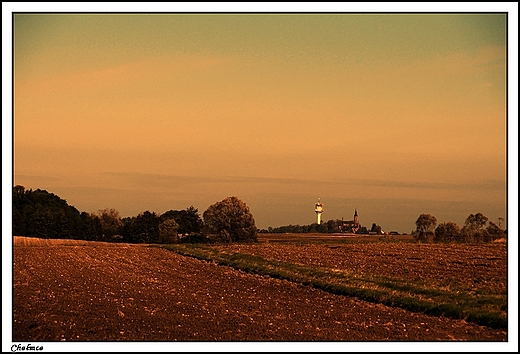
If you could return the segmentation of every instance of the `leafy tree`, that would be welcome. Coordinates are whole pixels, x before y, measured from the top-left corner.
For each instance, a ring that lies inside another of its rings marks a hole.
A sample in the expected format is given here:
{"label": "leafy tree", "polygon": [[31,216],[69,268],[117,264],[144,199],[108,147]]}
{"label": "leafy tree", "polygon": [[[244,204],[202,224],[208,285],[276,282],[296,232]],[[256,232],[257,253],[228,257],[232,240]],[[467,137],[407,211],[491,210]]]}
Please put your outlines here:
{"label": "leafy tree", "polygon": [[328,233],[332,233],[339,232],[339,228],[338,226],[340,221],[339,220],[335,220],[331,219],[326,222],[327,230],[326,232]]}
{"label": "leafy tree", "polygon": [[[465,242],[492,242],[493,240],[505,237],[505,231],[500,226],[489,220],[486,216],[481,213],[477,213],[475,214],[471,214],[466,218],[464,226],[461,231],[462,236]],[[501,219],[499,218],[499,224]]]}
{"label": "leafy tree", "polygon": [[159,228],[160,242],[163,243],[178,243],[179,240],[178,235],[179,224],[174,220],[176,219],[168,219],[159,224]]}
{"label": "leafy tree", "polygon": [[465,221],[465,225],[477,230],[483,228],[487,222],[488,221],[488,217],[487,217],[481,213],[476,213],[478,214],[471,214],[467,217]]}
{"label": "leafy tree", "polygon": [[367,234],[369,233],[368,229],[364,226],[361,226],[356,232],[356,234]]}
{"label": "leafy tree", "polygon": [[416,231],[414,234],[414,238],[420,242],[429,242],[433,239],[434,233],[435,228],[437,221],[436,217],[430,214],[421,214],[416,221]]}
{"label": "leafy tree", "polygon": [[13,235],[26,235],[26,230],[25,221],[23,216],[19,209],[14,209],[13,207]]}
{"label": "leafy tree", "polygon": [[226,198],[221,201],[209,206],[207,210],[203,213],[203,218],[206,232],[225,242],[238,242],[257,241],[257,230],[254,218],[249,208],[243,201],[236,197],[232,196]]}
{"label": "leafy tree", "polygon": [[202,229],[203,222],[198,212],[198,209],[191,206],[185,210],[171,210],[164,213],[160,216],[161,222],[162,222],[168,219],[173,219],[177,222],[179,226],[178,233],[184,235],[188,235],[194,233],[200,233]]}
{"label": "leafy tree", "polygon": [[123,239],[125,242],[136,243],[159,243],[160,239],[159,232],[160,217],[154,212],[146,211],[134,217],[126,218],[123,219]]}
{"label": "leafy tree", "polygon": [[456,242],[461,240],[461,232],[460,228],[458,224],[452,221],[445,223],[440,223],[435,230],[434,242]]}
{"label": "leafy tree", "polygon": [[375,223],[373,223],[371,228],[370,232],[377,232],[375,233],[380,234],[382,233],[382,229],[380,225],[378,225]]}
{"label": "leafy tree", "polygon": [[318,224],[317,227],[317,232],[322,233],[327,233],[328,231],[328,226],[327,224],[322,222],[323,223]]}
{"label": "leafy tree", "polygon": [[19,235],[46,238],[84,239],[84,224],[79,212],[75,207],[68,205],[66,201],[53,194],[43,190],[27,190],[22,186],[18,185],[13,187],[13,233]]}
{"label": "leafy tree", "polygon": [[103,234],[102,227],[100,219],[97,215],[85,212],[81,212],[80,216],[83,221],[84,228],[83,233],[85,236],[85,240],[90,240],[103,241]]}

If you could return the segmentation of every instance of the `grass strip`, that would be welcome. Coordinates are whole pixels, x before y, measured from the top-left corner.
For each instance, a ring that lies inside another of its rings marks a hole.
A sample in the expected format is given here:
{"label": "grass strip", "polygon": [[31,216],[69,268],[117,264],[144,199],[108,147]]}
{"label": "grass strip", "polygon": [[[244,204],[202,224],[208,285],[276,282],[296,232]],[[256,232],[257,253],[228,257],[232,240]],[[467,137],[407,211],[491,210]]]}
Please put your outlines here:
{"label": "grass strip", "polygon": [[507,319],[502,310],[507,308],[505,295],[491,295],[472,293],[459,289],[436,288],[434,285],[391,278],[356,274],[339,271],[328,268],[309,265],[305,265],[268,259],[259,256],[236,252],[220,251],[212,246],[192,244],[183,245],[177,244],[161,246],[182,255],[213,262],[219,265],[227,266],[250,273],[291,281],[339,295],[354,297],[373,303],[379,303],[389,306],[402,308],[414,312],[435,316],[443,316],[456,319],[464,319],[469,322],[493,328],[503,329],[507,328]]}

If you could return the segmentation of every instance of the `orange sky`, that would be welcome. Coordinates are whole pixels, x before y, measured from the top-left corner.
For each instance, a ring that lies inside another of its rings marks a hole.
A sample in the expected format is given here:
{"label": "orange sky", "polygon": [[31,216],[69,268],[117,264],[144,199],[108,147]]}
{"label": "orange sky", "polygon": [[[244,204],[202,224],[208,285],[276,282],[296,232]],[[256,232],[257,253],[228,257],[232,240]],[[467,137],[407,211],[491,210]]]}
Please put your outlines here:
{"label": "orange sky", "polygon": [[113,207],[128,217],[148,210],[158,212],[195,206],[201,213],[211,204],[233,194],[248,203],[259,227],[314,223],[314,204],[319,197],[325,206],[322,220],[350,218],[357,207],[361,223],[369,228],[375,222],[388,231],[411,232],[420,213],[433,213],[439,222],[454,221],[462,225],[468,214],[481,212],[495,222],[506,215],[506,71],[507,67],[506,14],[483,14],[115,14],[38,15],[18,14],[14,15],[14,183],[55,193],[83,212]]}

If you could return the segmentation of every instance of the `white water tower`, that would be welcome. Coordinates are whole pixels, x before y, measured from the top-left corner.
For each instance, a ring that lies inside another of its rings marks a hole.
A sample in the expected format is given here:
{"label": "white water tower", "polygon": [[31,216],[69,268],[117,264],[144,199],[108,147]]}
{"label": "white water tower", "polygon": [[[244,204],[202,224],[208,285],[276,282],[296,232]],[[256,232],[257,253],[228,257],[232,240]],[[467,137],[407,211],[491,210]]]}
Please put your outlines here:
{"label": "white water tower", "polygon": [[318,225],[321,224],[321,215],[323,212],[323,204],[321,203],[319,198],[318,197],[318,201],[315,205],[315,211],[317,215],[317,223]]}

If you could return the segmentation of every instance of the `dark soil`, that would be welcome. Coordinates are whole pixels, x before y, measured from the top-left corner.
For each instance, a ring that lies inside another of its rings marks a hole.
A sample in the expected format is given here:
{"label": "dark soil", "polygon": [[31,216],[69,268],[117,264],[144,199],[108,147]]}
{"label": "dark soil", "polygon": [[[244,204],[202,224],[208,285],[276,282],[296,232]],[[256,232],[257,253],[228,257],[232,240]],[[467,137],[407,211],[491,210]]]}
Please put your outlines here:
{"label": "dark soil", "polygon": [[92,243],[76,241],[53,244],[47,241],[39,244],[17,241],[13,256],[13,327],[12,338],[13,342],[64,341],[458,341],[507,341],[507,332],[471,324],[464,321],[424,315],[337,295],[286,281],[249,274],[226,267],[182,256],[164,249],[139,245]]}
{"label": "dark soil", "polygon": [[258,255],[264,258],[300,264],[330,268],[362,275],[381,276],[405,280],[418,281],[423,281],[440,286],[452,286],[469,291],[483,291],[500,294],[506,293],[507,285],[507,249],[505,243],[482,244],[476,245],[454,244],[381,243],[325,244],[314,243],[308,244],[286,244],[262,243],[260,244],[239,244],[220,246],[214,246],[222,250]]}

